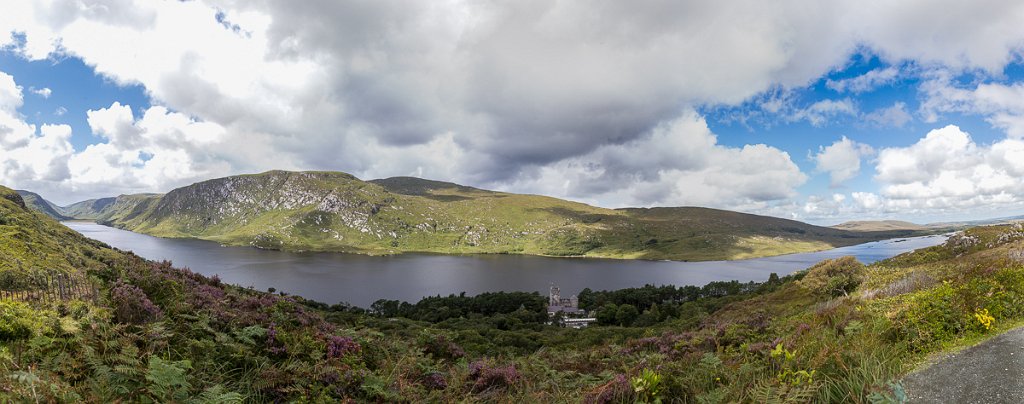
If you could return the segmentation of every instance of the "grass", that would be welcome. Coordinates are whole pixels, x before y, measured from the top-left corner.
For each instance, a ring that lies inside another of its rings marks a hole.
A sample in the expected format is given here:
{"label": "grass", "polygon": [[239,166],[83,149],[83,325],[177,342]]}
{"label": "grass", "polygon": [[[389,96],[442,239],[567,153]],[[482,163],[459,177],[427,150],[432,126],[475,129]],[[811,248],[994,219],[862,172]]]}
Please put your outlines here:
{"label": "grass", "polygon": [[701,261],[739,259],[813,251],[914,234],[910,231],[854,232],[814,226],[795,221],[702,208],[606,209],[549,197],[486,191],[454,184],[403,177],[365,182],[344,173],[274,171],[266,173],[209,180],[162,195],[122,195],[96,213],[82,213],[105,224],[161,237],[206,239],[233,245],[251,245],[274,249],[390,254],[412,252],[467,254],[482,253],[634,259]]}
{"label": "grass", "polygon": [[[662,311],[678,313],[642,327],[597,326],[583,330],[561,329],[523,320],[537,314],[527,310],[489,315],[469,313],[434,323],[406,318],[391,318],[231,286],[163,263],[149,262],[89,240],[28,209],[14,192],[0,187],[0,262],[12,279],[30,278],[35,265],[83,274],[103,285],[99,301],[34,302],[0,301],[0,370],[0,401],[34,400],[44,402],[173,401],[215,402],[244,401],[469,402],[631,402],[642,400],[669,402],[879,402],[899,400],[901,376],[932,355],[978,342],[1024,322],[1024,269],[1014,253],[1024,248],[1024,231],[1010,226],[974,228],[940,246],[924,249],[865,267],[851,258],[825,261],[797,275],[726,297],[658,303]],[[974,316],[983,308],[996,319],[990,330]],[[453,310],[443,299],[435,299],[438,313]],[[640,317],[651,316],[652,307],[642,307]],[[290,220],[284,213],[272,220]],[[632,292],[641,298],[647,288]]]}

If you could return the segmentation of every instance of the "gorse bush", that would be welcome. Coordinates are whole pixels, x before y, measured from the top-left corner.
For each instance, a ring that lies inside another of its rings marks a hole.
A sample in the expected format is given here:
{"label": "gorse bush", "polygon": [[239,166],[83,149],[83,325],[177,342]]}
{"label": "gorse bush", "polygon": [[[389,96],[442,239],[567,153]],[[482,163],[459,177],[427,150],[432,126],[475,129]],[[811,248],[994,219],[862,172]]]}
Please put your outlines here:
{"label": "gorse bush", "polygon": [[975,311],[974,316],[980,326],[986,331],[990,331],[995,321],[995,318],[990,315],[987,309],[980,309]]}

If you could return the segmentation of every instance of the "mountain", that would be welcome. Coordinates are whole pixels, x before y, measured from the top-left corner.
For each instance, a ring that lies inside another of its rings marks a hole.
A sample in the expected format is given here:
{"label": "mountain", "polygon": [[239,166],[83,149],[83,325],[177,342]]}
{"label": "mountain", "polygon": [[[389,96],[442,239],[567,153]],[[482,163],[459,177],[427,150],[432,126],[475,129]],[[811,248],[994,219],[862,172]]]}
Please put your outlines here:
{"label": "mountain", "polygon": [[107,198],[93,199],[79,202],[63,207],[63,210],[65,214],[76,219],[91,220],[97,219],[105,209],[115,202],[116,198],[112,197]]}
{"label": "mountain", "polygon": [[62,213],[62,209],[35,193],[23,190],[17,190],[16,192],[21,196],[25,204],[29,207],[45,214],[57,220],[68,220],[70,217]]}
{"label": "mountain", "polygon": [[0,185],[0,289],[6,290],[23,285],[26,281],[43,273],[71,273],[80,272],[97,264],[96,260],[102,255],[98,251],[102,243],[88,239],[60,224],[47,215],[36,211],[40,206],[28,202],[22,195],[22,191],[14,191]]}
{"label": "mountain", "polygon": [[[1024,225],[980,226],[953,235],[946,243],[865,266],[850,257],[824,261],[808,269],[760,283],[714,282],[702,287],[664,285],[609,291],[582,290],[578,297],[580,307],[593,311],[597,323],[580,330],[548,325],[547,298],[536,293],[508,292],[427,297],[416,303],[380,300],[368,311],[341,304],[330,306],[294,296],[277,295],[231,285],[163,262],[152,262],[88,239],[31,208],[18,193],[0,186],[0,365],[9,377],[0,379],[0,402],[653,402],[697,398],[733,402],[901,402],[920,393],[899,379],[918,364],[1017,327],[1024,319],[1020,303],[1024,288]],[[672,221],[713,211],[680,208],[628,211],[652,220]],[[123,208],[135,202],[146,215],[160,210],[164,197],[121,198]],[[718,210],[717,225],[729,226],[737,217],[769,225],[797,225]],[[1001,367],[991,366],[967,380],[997,376]],[[258,177],[232,180],[234,184],[262,180]],[[817,231],[814,225],[790,230]]]}
{"label": "mountain", "polygon": [[894,220],[884,220],[882,221],[850,221],[842,223],[838,225],[833,226],[831,228],[854,231],[884,231],[901,230],[924,231],[930,227],[907,222]]}
{"label": "mountain", "polygon": [[737,259],[826,249],[881,239],[916,234],[912,231],[858,232],[815,226],[791,220],[696,207],[635,209],[607,209],[549,197],[490,191],[449,183],[403,176],[366,182],[346,173],[269,171],[265,173],[213,179],[173,190],[164,195],[124,195],[116,198],[82,202],[64,209],[69,215],[155,236],[204,239],[232,245],[251,245],[259,248],[385,254],[408,252],[463,253],[495,253],[647,259],[696,260]]}
{"label": "mountain", "polygon": [[389,191],[397,194],[417,196],[422,196],[437,200],[448,201],[470,199],[466,196],[461,196],[461,194],[467,194],[480,196],[500,194],[498,192],[483,190],[477,188],[446,182],[430,180],[413,177],[407,177],[401,176],[382,179],[378,179],[367,181],[369,182],[380,185]]}

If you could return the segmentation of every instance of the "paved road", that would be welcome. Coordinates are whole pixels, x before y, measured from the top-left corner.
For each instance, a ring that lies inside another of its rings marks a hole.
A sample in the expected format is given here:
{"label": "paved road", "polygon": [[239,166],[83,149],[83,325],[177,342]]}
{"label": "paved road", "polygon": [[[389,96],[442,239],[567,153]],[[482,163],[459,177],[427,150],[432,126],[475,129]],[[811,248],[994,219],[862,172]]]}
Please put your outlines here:
{"label": "paved road", "polygon": [[904,379],[903,383],[911,403],[1024,403],[1024,328],[1018,328],[993,338],[978,345],[941,358],[932,366],[911,374]]}

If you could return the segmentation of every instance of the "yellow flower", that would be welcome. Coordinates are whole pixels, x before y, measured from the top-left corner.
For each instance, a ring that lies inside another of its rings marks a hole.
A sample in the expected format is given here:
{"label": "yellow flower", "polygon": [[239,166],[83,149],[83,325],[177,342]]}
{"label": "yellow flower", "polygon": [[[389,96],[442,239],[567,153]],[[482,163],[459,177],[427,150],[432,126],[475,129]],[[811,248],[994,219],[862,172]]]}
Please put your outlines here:
{"label": "yellow flower", "polygon": [[986,331],[991,329],[991,328],[994,323],[995,318],[989,314],[988,309],[978,309],[974,314],[975,319],[984,327]]}

